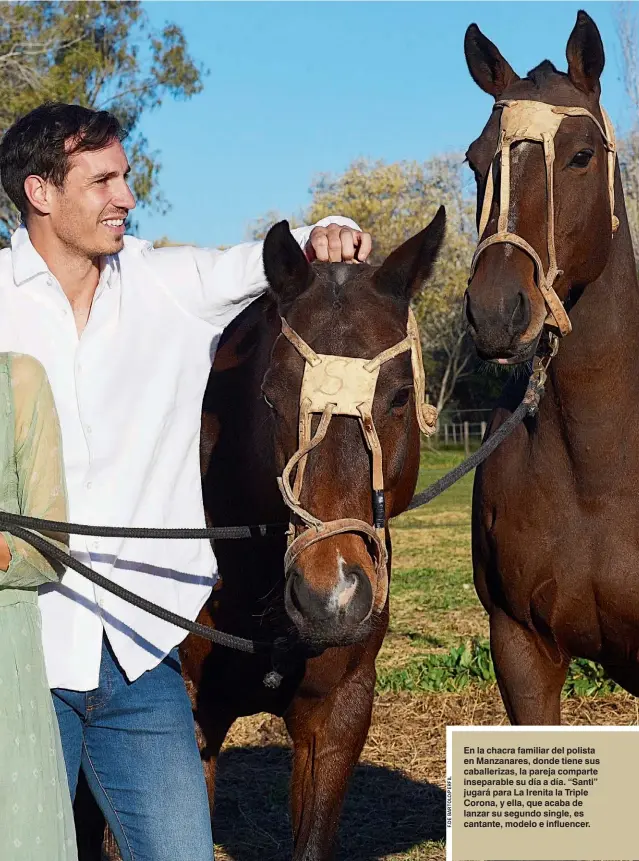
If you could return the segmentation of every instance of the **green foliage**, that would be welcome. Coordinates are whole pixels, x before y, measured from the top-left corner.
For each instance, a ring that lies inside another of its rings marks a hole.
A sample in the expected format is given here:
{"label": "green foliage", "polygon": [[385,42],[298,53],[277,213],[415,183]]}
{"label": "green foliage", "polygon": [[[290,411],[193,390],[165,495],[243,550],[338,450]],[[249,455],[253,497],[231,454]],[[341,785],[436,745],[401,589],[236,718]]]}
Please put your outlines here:
{"label": "green foliage", "polygon": [[[140,204],[164,210],[168,205],[159,191],[158,178],[161,166],[158,157],[138,130],[140,120],[145,113],[158,107],[164,98],[187,99],[201,91],[204,70],[191,58],[182,29],[169,22],[159,30],[152,28],[140,2],[112,0],[65,2],[39,2],[0,3],[0,134],[18,118],[45,101],[61,101],[112,111],[130,134],[127,147],[133,174],[133,189]],[[15,212],[3,194],[0,198],[0,239],[5,239],[15,224]]]}
{"label": "green foliage", "polygon": [[[417,691],[428,692],[460,692],[472,685],[485,686],[496,683],[488,640],[481,638],[473,638],[468,642],[463,643],[443,652],[432,652],[419,659],[414,659],[405,666],[383,670],[378,673],[377,688],[379,692]],[[571,664],[563,691],[563,696],[593,696],[614,693],[621,690],[607,675],[601,666],[585,659],[575,659]]]}
{"label": "green foliage", "polygon": [[472,684],[486,685],[495,683],[494,672],[487,643],[474,639],[469,643],[465,643],[450,649],[446,652],[433,652],[400,668],[394,668],[378,673],[377,688],[379,692],[393,691],[460,692]]}

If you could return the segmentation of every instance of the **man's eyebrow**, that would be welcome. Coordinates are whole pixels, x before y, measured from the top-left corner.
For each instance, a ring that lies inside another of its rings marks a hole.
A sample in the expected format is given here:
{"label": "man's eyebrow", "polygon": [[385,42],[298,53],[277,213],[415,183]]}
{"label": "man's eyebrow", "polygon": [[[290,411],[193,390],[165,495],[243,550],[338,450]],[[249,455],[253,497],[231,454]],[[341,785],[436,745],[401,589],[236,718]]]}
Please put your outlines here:
{"label": "man's eyebrow", "polygon": [[[88,177],[88,182],[91,183],[97,182],[109,179],[117,178],[121,173],[118,171],[104,171]],[[127,169],[124,174],[124,178],[126,178],[130,175],[131,167],[127,165]]]}

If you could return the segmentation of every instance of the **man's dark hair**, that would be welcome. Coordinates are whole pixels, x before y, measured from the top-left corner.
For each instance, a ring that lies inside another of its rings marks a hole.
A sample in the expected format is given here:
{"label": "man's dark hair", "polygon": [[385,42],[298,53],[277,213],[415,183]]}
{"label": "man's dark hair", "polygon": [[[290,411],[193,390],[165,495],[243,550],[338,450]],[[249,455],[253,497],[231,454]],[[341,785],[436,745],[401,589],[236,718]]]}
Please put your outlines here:
{"label": "man's dark hair", "polygon": [[[45,103],[20,119],[7,130],[0,145],[0,179],[6,193],[25,219],[28,211],[28,202],[24,189],[25,179],[30,175],[36,175],[53,182],[58,188],[62,188],[70,168],[69,157],[75,153],[102,149],[114,140],[122,141],[126,134],[116,117],[106,111],[96,111],[76,105],[60,103]],[[71,139],[71,147],[64,144]]]}

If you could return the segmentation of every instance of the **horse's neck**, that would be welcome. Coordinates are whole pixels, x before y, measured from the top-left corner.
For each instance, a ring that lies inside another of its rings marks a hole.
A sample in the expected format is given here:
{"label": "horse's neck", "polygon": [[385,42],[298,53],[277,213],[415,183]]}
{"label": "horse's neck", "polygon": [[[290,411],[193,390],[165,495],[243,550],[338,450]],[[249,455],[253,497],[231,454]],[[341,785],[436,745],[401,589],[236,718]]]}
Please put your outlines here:
{"label": "horse's neck", "polygon": [[258,522],[270,522],[270,509],[282,504],[275,480],[276,470],[269,412],[261,396],[260,385],[269,363],[271,350],[278,333],[277,317],[267,296],[263,296],[242,312],[227,328],[219,345],[205,399],[205,421],[212,427],[213,443],[206,481],[210,486],[210,503],[214,517],[225,517],[232,499],[241,511],[232,514],[244,518],[234,522],[254,522],[251,518],[258,517]]}
{"label": "horse's neck", "polygon": [[625,420],[628,414],[634,414],[639,404],[639,374],[637,370],[637,358],[639,354],[639,288],[634,257],[627,219],[622,211],[623,216],[606,268],[598,280],[586,286],[571,312],[573,331],[559,346],[559,353],[552,363],[546,402],[540,420],[544,418],[561,427],[561,435],[570,454],[573,468],[591,470],[593,459],[599,459],[615,445],[615,439],[634,432],[635,421],[630,429]]}

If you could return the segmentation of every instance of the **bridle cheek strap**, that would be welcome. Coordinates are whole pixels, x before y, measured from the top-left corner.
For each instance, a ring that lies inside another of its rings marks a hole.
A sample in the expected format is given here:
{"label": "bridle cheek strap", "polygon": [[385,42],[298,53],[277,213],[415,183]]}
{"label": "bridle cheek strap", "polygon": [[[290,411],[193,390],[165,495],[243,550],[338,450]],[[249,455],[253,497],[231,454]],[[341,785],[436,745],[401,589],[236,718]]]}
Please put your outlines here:
{"label": "bridle cheek strap", "polygon": [[[488,248],[498,243],[512,244],[522,250],[534,261],[537,286],[543,297],[549,312],[545,324],[554,328],[563,336],[569,333],[572,327],[567,313],[553,286],[556,280],[562,273],[557,266],[554,230],[555,226],[553,176],[555,154],[554,139],[564,117],[586,116],[594,122],[602,136],[607,153],[607,172],[612,232],[617,230],[619,222],[614,213],[614,190],[616,147],[613,127],[605,111],[601,108],[604,126],[586,108],[557,106],[530,100],[504,100],[495,102],[494,109],[501,108],[500,133],[496,155],[500,158],[501,178],[497,232],[479,243],[472,260],[469,281],[474,276],[479,257]],[[512,144],[525,140],[543,143],[546,176],[548,272],[544,272],[543,264],[538,254],[525,239],[508,231],[510,203],[510,153]],[[491,164],[487,180],[479,226],[479,238],[483,236],[489,222],[494,198],[493,164]]]}
{"label": "bridle cheek strap", "polygon": [[[384,486],[382,449],[372,415],[372,409],[380,365],[410,350],[414,384],[416,413],[420,430],[429,435],[436,431],[437,409],[425,401],[425,381],[418,327],[413,312],[409,309],[406,338],[370,360],[333,355],[317,354],[282,318],[282,333],[304,359],[305,366],[301,389],[298,431],[298,449],[288,461],[277,483],[288,507],[308,527],[299,534],[292,524],[289,533],[289,544],[285,557],[285,570],[287,574],[303,550],[330,536],[350,532],[361,534],[373,546],[378,582],[375,604],[380,608],[385,603],[388,589]],[[308,454],[324,440],[333,415],[345,415],[357,418],[372,459],[373,526],[358,519],[346,518],[325,522],[315,517],[301,505],[300,499]],[[312,434],[312,414],[321,415],[316,431]],[[295,479],[290,482],[295,469]]]}

